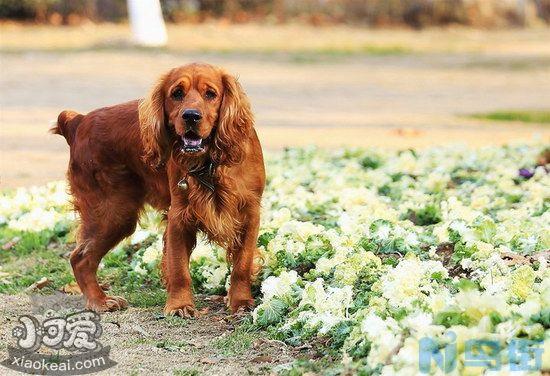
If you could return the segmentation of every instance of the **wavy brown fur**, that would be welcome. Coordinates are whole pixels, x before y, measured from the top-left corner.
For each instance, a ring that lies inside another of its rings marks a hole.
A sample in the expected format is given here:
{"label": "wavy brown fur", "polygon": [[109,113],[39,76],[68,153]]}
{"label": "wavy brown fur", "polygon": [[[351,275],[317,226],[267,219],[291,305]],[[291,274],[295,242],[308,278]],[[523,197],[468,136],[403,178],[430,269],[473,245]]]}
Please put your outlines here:
{"label": "wavy brown fur", "polygon": [[[161,266],[168,295],[165,313],[187,316],[195,314],[189,269],[189,257],[196,243],[197,231],[203,231],[210,240],[226,248],[228,261],[232,263],[231,286],[228,296],[229,307],[234,311],[254,305],[249,285],[259,269],[257,244],[261,196],[266,182],[261,148],[255,131],[249,102],[241,86],[235,78],[219,68],[204,64],[192,64],[173,69],[162,76],[145,99],[96,110],[86,115],[62,112],[53,132],[63,134],[72,148],[68,176],[76,210],[80,213],[81,221],[78,244],[70,259],[76,279],[87,300],[87,307],[99,311],[119,309],[127,305],[123,298],[104,295],[97,281],[96,272],[101,258],[122,239],[132,233],[144,204],[148,203],[160,210],[168,210],[164,252]],[[182,152],[183,138],[189,128],[181,116],[186,109],[193,109],[202,115],[201,121],[193,125],[193,131],[205,142],[204,151]],[[207,159],[214,161],[217,167],[213,176],[215,187],[213,192],[189,174],[189,170],[203,165]],[[188,182],[188,190],[181,190],[177,184],[184,177]]]}

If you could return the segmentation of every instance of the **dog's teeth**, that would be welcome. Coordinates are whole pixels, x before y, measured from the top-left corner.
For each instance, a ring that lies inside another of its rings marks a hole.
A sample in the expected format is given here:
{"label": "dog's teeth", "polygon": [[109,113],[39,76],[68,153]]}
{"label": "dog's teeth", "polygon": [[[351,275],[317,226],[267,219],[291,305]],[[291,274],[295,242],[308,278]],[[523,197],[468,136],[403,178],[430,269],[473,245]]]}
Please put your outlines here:
{"label": "dog's teeth", "polygon": [[202,143],[202,139],[196,139],[184,138],[184,142],[185,146],[196,147],[200,146]]}

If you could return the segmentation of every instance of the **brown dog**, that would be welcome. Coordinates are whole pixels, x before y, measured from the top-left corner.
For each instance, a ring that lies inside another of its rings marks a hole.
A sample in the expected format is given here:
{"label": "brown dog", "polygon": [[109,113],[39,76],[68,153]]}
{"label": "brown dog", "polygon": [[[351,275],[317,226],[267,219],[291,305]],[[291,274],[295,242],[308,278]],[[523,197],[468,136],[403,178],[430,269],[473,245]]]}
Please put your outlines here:
{"label": "brown dog", "polygon": [[65,136],[70,148],[70,161],[67,175],[75,207],[81,219],[77,246],[70,258],[76,279],[87,301],[87,307],[97,311],[116,310],[128,305],[123,298],[106,295],[99,286],[96,276],[98,265],[103,256],[121,240],[134,232],[140,211],[146,202],[160,210],[168,210],[168,220],[162,264],[163,276],[168,292],[165,313],[185,316],[195,316],[189,269],[189,260],[199,230],[205,233],[209,239],[225,247],[228,259],[233,265],[228,303],[233,312],[254,305],[250,289],[253,272],[259,223],[260,202],[265,183],[265,174],[261,147],[253,126],[253,119],[248,100],[237,80],[218,68],[204,64],[193,64],[173,69],[161,77],[148,98],[96,110],[85,115],[63,110],[51,132]]}

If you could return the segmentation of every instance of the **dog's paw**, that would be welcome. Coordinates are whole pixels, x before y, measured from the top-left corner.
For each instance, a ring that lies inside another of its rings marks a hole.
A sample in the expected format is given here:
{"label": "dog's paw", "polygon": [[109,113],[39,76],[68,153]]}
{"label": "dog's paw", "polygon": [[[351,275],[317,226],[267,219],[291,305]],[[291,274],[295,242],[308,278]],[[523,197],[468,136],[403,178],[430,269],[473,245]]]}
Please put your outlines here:
{"label": "dog's paw", "polygon": [[128,307],[128,301],[122,297],[118,296],[107,296],[102,299],[92,300],[88,300],[85,308],[99,313],[104,312],[110,312],[124,309]]}
{"label": "dog's paw", "polygon": [[165,306],[164,311],[165,315],[174,316],[178,316],[184,318],[195,318],[199,317],[199,312],[195,307],[194,305],[190,304],[186,304],[178,307],[173,307]]}
{"label": "dog's paw", "polygon": [[229,297],[227,300],[227,304],[233,314],[240,315],[249,312],[253,310],[255,305],[254,303],[254,299],[250,298],[244,299],[237,299]]}

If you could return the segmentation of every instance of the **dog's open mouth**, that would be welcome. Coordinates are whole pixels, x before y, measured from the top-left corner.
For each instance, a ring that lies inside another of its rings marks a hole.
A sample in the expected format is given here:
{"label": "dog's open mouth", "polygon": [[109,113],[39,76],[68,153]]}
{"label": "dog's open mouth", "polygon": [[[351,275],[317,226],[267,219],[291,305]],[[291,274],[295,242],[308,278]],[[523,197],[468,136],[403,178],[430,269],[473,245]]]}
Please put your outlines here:
{"label": "dog's open mouth", "polygon": [[187,131],[182,137],[182,144],[181,151],[185,153],[195,153],[204,151],[205,147],[206,140],[201,138],[198,134],[193,131]]}

